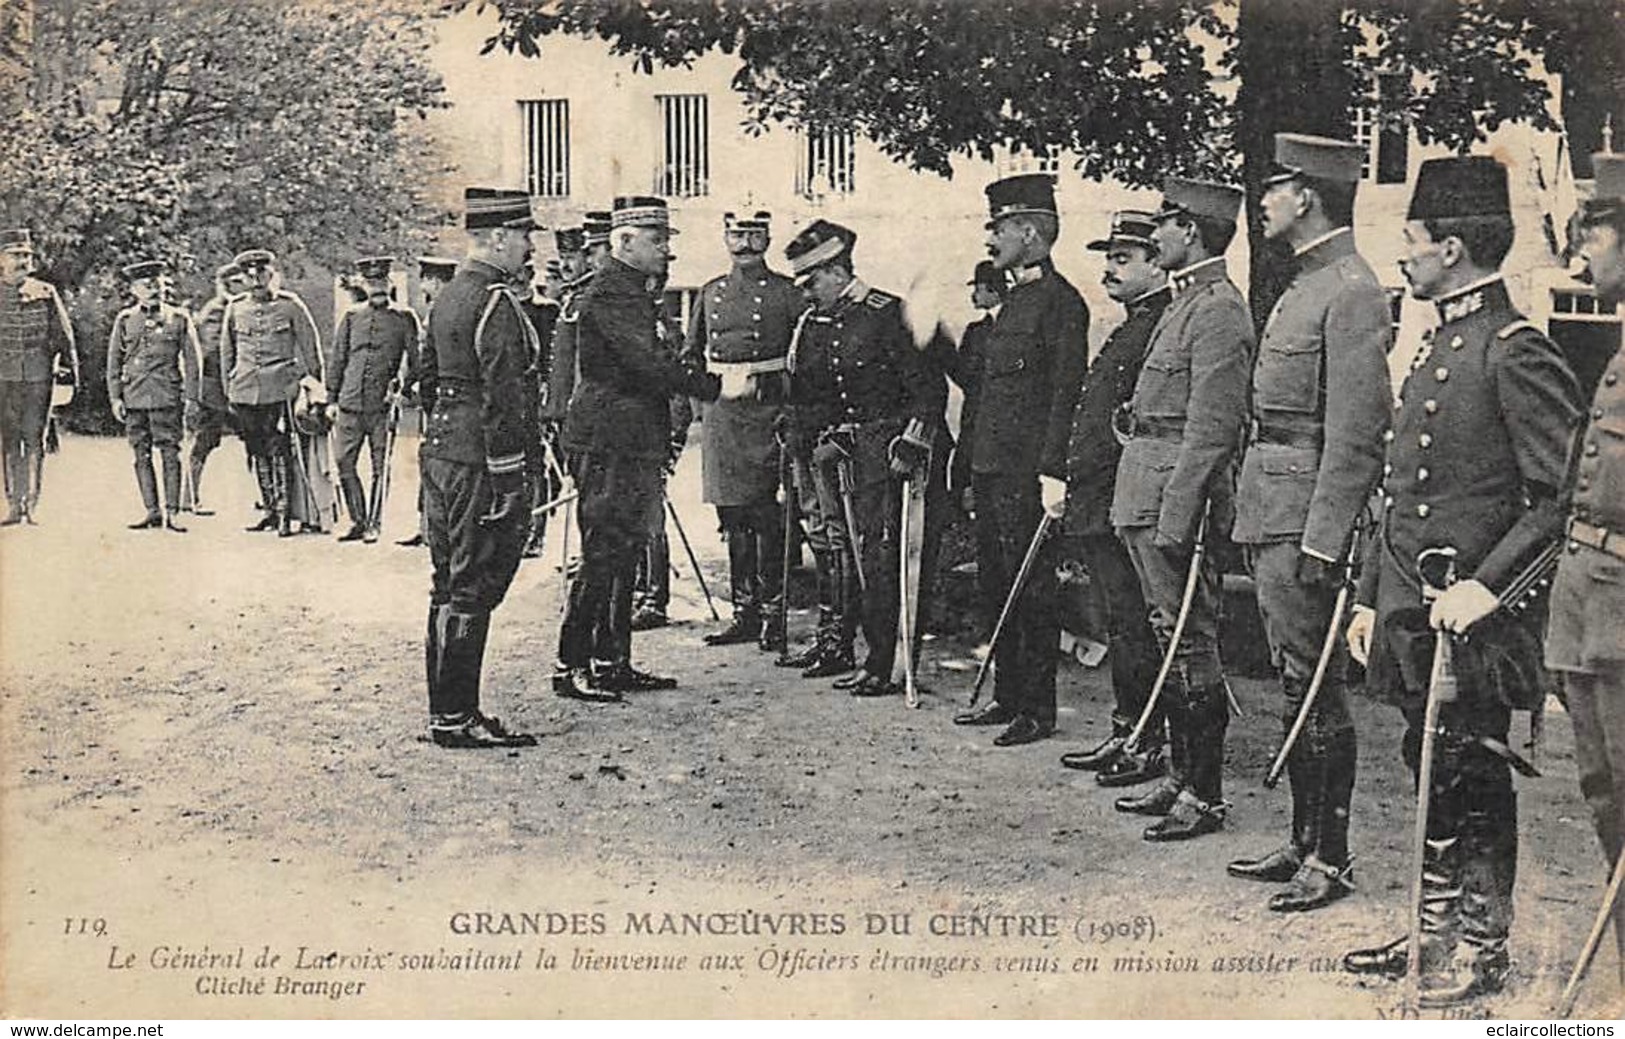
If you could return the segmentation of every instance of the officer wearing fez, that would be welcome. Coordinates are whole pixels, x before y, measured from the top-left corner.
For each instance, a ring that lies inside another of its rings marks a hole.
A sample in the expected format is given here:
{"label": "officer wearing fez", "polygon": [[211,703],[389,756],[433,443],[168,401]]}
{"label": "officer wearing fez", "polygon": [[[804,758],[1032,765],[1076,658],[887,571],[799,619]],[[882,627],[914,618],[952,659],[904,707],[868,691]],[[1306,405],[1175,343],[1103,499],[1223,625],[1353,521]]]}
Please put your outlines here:
{"label": "officer wearing fez", "polygon": [[1221,829],[1226,808],[1221,796],[1224,742],[1229,710],[1217,644],[1218,575],[1209,555],[1194,562],[1199,535],[1211,543],[1226,527],[1232,494],[1231,471],[1243,428],[1254,336],[1250,314],[1242,295],[1228,277],[1223,256],[1234,235],[1242,192],[1224,185],[1170,177],[1165,187],[1153,234],[1159,265],[1170,273],[1174,296],[1153,332],[1131,402],[1128,439],[1117,471],[1111,517],[1137,572],[1159,646],[1169,653],[1192,566],[1198,567],[1186,619],[1162,693],[1170,755],[1168,775],[1146,796],[1121,798],[1113,805],[1122,812],[1164,816],[1142,833],[1147,841],[1184,840]]}
{"label": "officer wearing fez", "polygon": [[727,629],[704,637],[707,645],[729,645],[756,641],[763,650],[779,649],[785,633],[778,626],[778,600],[782,590],[783,518],[777,499],[781,466],[773,424],[786,402],[784,367],[793,327],[805,304],[792,280],[766,267],[765,256],[770,243],[770,214],[761,211],[747,216],[724,214],[724,240],[732,261],[732,270],[704,285],[693,311],[687,346],[692,364],[701,363],[721,380],[721,397],[702,411],[702,475],[704,500],[716,507],[721,530],[728,549],[733,616]]}
{"label": "officer wearing fez", "polygon": [[582,564],[571,588],[559,639],[559,659],[553,682],[557,695],[591,701],[619,700],[624,691],[672,688],[676,681],[636,670],[630,661],[633,577],[646,540],[662,509],[662,472],[670,442],[670,397],[680,394],[714,401],[720,388],[717,377],[687,369],[660,344],[659,308],[650,284],[662,283],[671,260],[669,238],[673,234],[665,201],[659,198],[635,196],[615,199],[609,232],[611,253],[583,297],[575,324],[576,364],[579,374],[561,436],[579,493],[578,516],[582,534]]}
{"label": "officer wearing fez", "polygon": [[509,732],[497,719],[481,713],[481,672],[492,611],[501,603],[517,570],[529,529],[522,377],[534,353],[533,331],[509,285],[531,254],[530,232],[535,229],[526,192],[472,187],[465,190],[465,226],[471,241],[469,253],[430,310],[423,350],[421,384],[426,407],[433,401],[420,451],[423,506],[433,570],[425,649],[432,742],[447,748],[497,748],[534,746],[534,736]]}
{"label": "officer wearing fez", "polygon": [[[350,529],[338,541],[376,543],[382,516],[377,514],[383,489],[382,476],[386,464],[391,402],[403,389],[403,360],[408,384],[416,368],[420,327],[416,316],[410,309],[391,303],[389,277],[394,257],[375,256],[360,258],[355,265],[367,294],[366,301],[345,311],[335,329],[326,367],[326,387],[329,400],[336,402],[339,412],[334,428],[340,486],[351,521]],[[360,480],[357,463],[364,443],[370,449],[372,493],[369,497]]]}
{"label": "officer wearing fez", "polygon": [[[1065,512],[1068,444],[1074,408],[1087,362],[1088,311],[1078,291],[1055,270],[1050,254],[1060,229],[1052,176],[1022,175],[999,180],[985,187],[989,208],[987,248],[992,263],[1010,279],[1011,287],[983,347],[968,444],[959,447],[969,453],[981,570],[987,575],[984,587],[1006,596],[1045,514],[1057,519]],[[990,707],[954,717],[956,725],[1006,726],[993,742],[999,747],[1026,744],[1052,735],[1056,719],[1056,668],[1059,621],[1053,556],[1044,552],[1012,607],[995,653],[995,694]]]}
{"label": "officer wearing fez", "polygon": [[307,308],[297,295],[275,287],[275,255],[264,249],[250,249],[233,259],[250,284],[250,291],[227,306],[219,346],[228,399],[238,422],[255,471],[266,516],[249,531],[277,530],[279,536],[291,536],[290,488],[293,484],[294,431],[291,404],[304,378],[321,378],[318,332]]}
{"label": "officer wearing fez", "polygon": [[1102,283],[1108,295],[1126,308],[1123,322],[1111,332],[1087,372],[1074,413],[1068,453],[1067,555],[1082,562],[1098,594],[1106,625],[1114,700],[1111,734],[1091,749],[1062,755],[1062,766],[1097,772],[1096,781],[1103,787],[1127,786],[1161,777],[1166,770],[1160,710],[1137,748],[1127,748],[1127,740],[1142,713],[1158,667],[1157,646],[1134,566],[1111,524],[1110,512],[1121,449],[1111,423],[1120,406],[1129,400],[1139,376],[1152,331],[1171,299],[1166,272],[1158,265],[1152,213],[1124,210],[1113,215],[1108,238],[1090,242],[1086,248],[1106,254]]}
{"label": "officer wearing fez", "polygon": [[[834,628],[804,676],[819,677],[850,671],[833,684],[856,697],[886,696],[901,691],[890,681],[898,642],[900,477],[910,471],[923,475],[931,447],[926,432],[933,402],[928,396],[923,361],[905,321],[899,297],[871,288],[853,273],[852,251],[857,236],[848,228],[818,219],[797,235],[785,249],[793,274],[812,304],[799,323],[787,360],[793,405],[789,436],[810,446],[810,473],[816,490],[823,553],[820,563],[821,620],[829,598]],[[868,653],[862,667],[853,671],[853,636],[860,620]]]}
{"label": "officer wearing fez", "polygon": [[[1625,614],[1625,585],[1618,579],[1625,565],[1625,440],[1625,354],[1616,350],[1597,386],[1587,429],[1577,443],[1567,541],[1552,591],[1544,662],[1561,678],[1567,711],[1573,724],[1580,790],[1589,806],[1608,866],[1613,867],[1625,850],[1625,636],[1618,619]],[[1595,189],[1580,213],[1580,258],[1604,308],[1613,313],[1625,297],[1625,155],[1601,154],[1593,156]],[[1612,921],[1620,956],[1621,981],[1625,983],[1625,903],[1617,902]]]}
{"label": "officer wearing fez", "polygon": [[[1529,768],[1507,745],[1512,710],[1538,707],[1546,694],[1540,671],[1540,619],[1504,610],[1501,596],[1534,555],[1562,534],[1561,491],[1570,439],[1580,412],[1576,382],[1558,349],[1513,308],[1498,269],[1513,240],[1505,168],[1490,157],[1430,159],[1420,169],[1404,227],[1403,272],[1415,297],[1435,302],[1440,321],[1403,384],[1387,438],[1382,517],[1365,556],[1348,642],[1355,658],[1367,664],[1367,688],[1398,701],[1408,722],[1402,754],[1414,773],[1418,772],[1434,639],[1452,639],[1456,695],[1439,706],[1432,770],[1417,781],[1432,784],[1422,881],[1421,1006],[1445,1006],[1501,990],[1506,976],[1518,841],[1512,767]],[[1343,964],[1354,973],[1402,975],[1408,966],[1407,940],[1347,954]],[[1454,581],[1422,560],[1424,550],[1454,550]],[[1423,582],[1440,589],[1428,603]]]}
{"label": "officer wearing fez", "polygon": [[59,294],[52,285],[30,276],[35,261],[30,234],[26,229],[0,230],[0,444],[8,511],[0,526],[32,522],[42,487],[45,432],[50,410],[53,383],[78,386],[79,369],[72,328]]}
{"label": "officer wearing fez", "polygon": [[[1276,171],[1265,183],[1262,205],[1264,235],[1293,249],[1297,270],[1265,326],[1253,375],[1251,429],[1239,483],[1233,540],[1248,547],[1262,617],[1284,694],[1283,732],[1290,732],[1299,714],[1328,633],[1357,523],[1379,478],[1391,397],[1386,356],[1392,340],[1389,304],[1376,275],[1356,250],[1350,225],[1364,148],[1347,142],[1295,134],[1277,134],[1275,140]],[[1347,837],[1356,763],[1356,736],[1339,660],[1330,665],[1286,761],[1293,802],[1288,844],[1267,854],[1229,863],[1232,876],[1292,884],[1269,901],[1272,911],[1305,911],[1321,907],[1353,891]]]}
{"label": "officer wearing fez", "polygon": [[[195,427],[198,417],[198,338],[190,315],[161,301],[161,280],[167,266],[163,261],[151,260],[126,265],[121,272],[136,303],[116,314],[108,346],[105,379],[114,417],[125,424],[128,439],[134,451],[134,467],[146,517],[129,525],[132,530],[163,528],[185,533],[175,518],[181,495],[181,462],[179,450],[183,425]],[[163,475],[164,510],[160,509],[157,481],[152,460],[154,446],[160,453]]]}

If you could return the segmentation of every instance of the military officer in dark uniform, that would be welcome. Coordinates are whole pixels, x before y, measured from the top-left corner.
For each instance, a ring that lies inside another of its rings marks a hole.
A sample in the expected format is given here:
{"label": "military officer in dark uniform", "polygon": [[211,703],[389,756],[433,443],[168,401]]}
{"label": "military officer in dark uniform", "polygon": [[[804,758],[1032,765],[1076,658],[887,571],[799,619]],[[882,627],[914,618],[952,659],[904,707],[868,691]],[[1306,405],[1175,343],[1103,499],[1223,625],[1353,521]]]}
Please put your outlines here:
{"label": "military officer in dark uniform", "polygon": [[[1356,249],[1350,224],[1365,148],[1351,143],[1293,133],[1275,137],[1276,171],[1266,182],[1262,204],[1264,235],[1293,248],[1298,269],[1266,323],[1253,376],[1251,429],[1239,483],[1233,541],[1248,547],[1259,605],[1283,690],[1283,733],[1293,728],[1321,654],[1357,523],[1381,474],[1383,442],[1391,401],[1386,355],[1393,341],[1387,292]],[[1356,771],[1357,739],[1342,676],[1342,660],[1333,660],[1287,763],[1293,806],[1289,842],[1262,856],[1232,861],[1227,868],[1235,877],[1292,884],[1268,901],[1274,911],[1312,911],[1353,891],[1347,826]]]}
{"label": "military officer in dark uniform", "polygon": [[470,253],[430,309],[423,349],[421,385],[425,400],[433,399],[420,455],[423,501],[433,573],[425,642],[431,740],[444,748],[479,748],[534,746],[535,737],[511,732],[481,710],[481,672],[492,611],[501,603],[517,570],[528,531],[528,497],[524,473],[523,374],[535,350],[532,331],[509,284],[531,253],[530,233],[535,227],[526,192],[470,187],[465,190],[465,227],[471,239]]}
{"label": "military officer in dark uniform", "polygon": [[556,239],[560,247],[561,262],[567,275],[574,269],[574,280],[568,281],[554,335],[554,341],[550,354],[550,376],[543,418],[562,423],[566,417],[579,375],[577,350],[579,307],[597,272],[607,264],[610,254],[611,213],[594,210],[585,214],[580,234],[580,251],[565,251],[565,240]]}
{"label": "military officer in dark uniform", "polygon": [[[669,539],[665,531],[664,514],[651,516],[651,527],[634,575],[633,590],[634,608],[630,627],[632,631],[652,630],[667,625],[670,596],[671,559]],[[662,473],[662,491],[672,475],[685,448],[694,417],[693,401],[680,393],[669,400],[670,434],[666,458]],[[679,321],[663,308],[657,330],[659,345],[672,357],[682,359],[685,347]],[[653,289],[658,302],[661,298],[665,282],[661,278]]]}
{"label": "military officer in dark uniform", "polygon": [[[1242,192],[1225,185],[1169,177],[1153,235],[1160,265],[1172,275],[1173,298],[1153,332],[1131,402],[1132,425],[1116,477],[1111,517],[1133,560],[1160,647],[1167,653],[1180,610],[1195,545],[1205,515],[1209,544],[1224,532],[1232,493],[1232,470],[1245,420],[1254,335],[1246,300],[1227,276],[1223,255],[1234,235]],[[1143,833],[1148,841],[1191,839],[1221,829],[1226,807],[1222,799],[1223,748],[1229,710],[1217,645],[1218,576],[1210,556],[1204,556],[1184,628],[1162,693],[1170,752],[1169,773],[1150,794],[1116,801],[1119,811],[1164,816]]]}
{"label": "military officer in dark uniform", "polygon": [[[1586,432],[1579,442],[1566,547],[1552,591],[1544,661],[1562,680],[1566,708],[1573,724],[1580,791],[1592,813],[1594,825],[1610,868],[1625,850],[1625,630],[1618,619],[1625,614],[1625,478],[1625,354],[1616,350],[1597,386]],[[1625,297],[1625,155],[1599,154],[1593,157],[1595,186],[1580,215],[1580,258],[1604,308],[1613,313]],[[1621,981],[1625,983],[1625,900],[1616,904],[1613,920],[1620,961]]]}
{"label": "military officer in dark uniform", "polygon": [[[437,297],[454,276],[457,266],[456,261],[436,256],[423,256],[418,259],[418,303],[414,313],[419,316],[420,332],[425,328],[427,315]],[[416,403],[420,409],[420,422],[426,425],[428,412],[433,406],[433,389],[420,382],[429,375],[420,365],[418,375],[420,383],[415,394],[407,387],[406,403]],[[397,540],[396,544],[402,547],[425,547],[426,525],[423,512],[423,491],[420,483],[417,505],[418,530],[406,538]],[[420,357],[422,340],[420,336]]]}
{"label": "military officer in dark uniform", "polygon": [[233,263],[227,263],[216,270],[214,294],[197,314],[196,323],[200,352],[198,415],[193,430],[194,436],[186,463],[189,468],[189,479],[182,487],[182,508],[200,516],[208,516],[214,513],[203,504],[201,485],[208,456],[218,447],[230,421],[229,408],[221,370],[219,344],[225,311],[230,302],[242,296],[247,287],[242,271]]}
{"label": "military officer in dark uniform", "polygon": [[1104,287],[1108,295],[1125,306],[1125,319],[1108,337],[1087,371],[1073,417],[1068,452],[1067,505],[1063,554],[1084,564],[1104,616],[1115,704],[1110,735],[1091,749],[1062,755],[1065,767],[1096,771],[1100,786],[1125,786],[1160,777],[1166,771],[1160,712],[1147,729],[1139,748],[1126,748],[1127,740],[1143,710],[1158,668],[1157,645],[1134,566],[1111,523],[1110,512],[1121,449],[1111,421],[1131,396],[1139,376],[1152,331],[1171,299],[1166,273],[1157,263],[1152,214],[1128,209],[1113,214],[1108,237],[1088,243],[1088,249],[1105,253]]}
{"label": "military officer in dark uniform", "polygon": [[228,399],[238,421],[255,469],[266,516],[249,531],[277,530],[281,537],[292,534],[289,498],[294,446],[291,404],[298,392],[300,379],[322,377],[319,338],[313,319],[302,300],[294,293],[275,287],[275,256],[267,250],[254,249],[241,252],[234,261],[250,282],[251,291],[227,306],[219,346]]}
{"label": "military officer in dark uniform", "polygon": [[80,371],[71,323],[57,290],[45,281],[31,277],[34,259],[31,237],[27,229],[0,230],[0,454],[3,458],[4,481],[9,510],[0,527],[33,521],[42,486],[45,431],[49,415],[53,382],[77,386]]}
{"label": "military officer in dark uniform", "polygon": [[910,471],[923,478],[931,447],[927,432],[932,416],[923,356],[915,345],[897,296],[871,288],[853,273],[852,250],[857,237],[850,229],[819,219],[798,234],[785,249],[795,279],[813,304],[797,331],[788,363],[795,435],[811,441],[812,470],[832,569],[839,575],[841,629],[823,662],[851,661],[852,636],[860,618],[866,646],[864,666],[837,680],[835,686],[861,698],[900,692],[891,680],[898,638],[900,478]]}
{"label": "military officer in dark uniform", "polygon": [[669,449],[670,397],[679,394],[714,400],[719,387],[715,377],[687,369],[659,344],[660,315],[653,288],[663,281],[670,262],[669,238],[673,234],[665,201],[656,197],[632,196],[615,199],[610,230],[612,252],[581,301],[575,329],[579,375],[561,437],[580,496],[578,514],[582,535],[582,563],[571,588],[559,639],[559,660],[553,683],[557,695],[586,700],[618,699],[624,691],[673,688],[675,680],[638,671],[630,662],[633,578],[640,554],[663,506],[662,470]]}
{"label": "military officer in dark uniform", "polygon": [[[987,247],[992,262],[1013,282],[994,322],[982,357],[968,444],[980,554],[978,564],[1001,601],[1006,596],[1044,513],[1058,519],[1065,509],[1068,441],[1075,403],[1087,363],[1088,310],[1077,290],[1055,270],[1050,254],[1059,232],[1053,176],[1032,174],[999,179],[985,188],[990,210]],[[1010,614],[995,654],[995,695],[989,708],[955,717],[956,724],[1007,726],[994,740],[997,746],[1023,745],[1051,735],[1056,721],[1055,682],[1060,628],[1052,543],[1044,549]]]}
{"label": "military officer in dark uniform", "polygon": [[[198,339],[191,317],[182,309],[163,303],[161,281],[167,265],[163,261],[147,260],[125,266],[121,272],[136,303],[116,314],[108,346],[105,380],[114,417],[124,423],[133,452],[137,482],[146,512],[144,518],[129,525],[132,530],[164,528],[185,533],[174,517],[179,510],[181,486],[180,447],[183,425],[195,424],[198,410]],[[160,453],[163,475],[164,509],[160,509],[157,481],[152,460],[154,446]]]}
{"label": "military officer in dark uniform", "polygon": [[[1415,297],[1435,302],[1440,321],[1403,384],[1388,436],[1382,517],[1366,556],[1348,639],[1355,658],[1367,663],[1367,688],[1400,703],[1408,724],[1402,752],[1414,774],[1418,767],[1434,630],[1472,637],[1454,641],[1458,697],[1441,705],[1432,772],[1418,781],[1432,783],[1423,879],[1421,1006],[1444,1006],[1500,990],[1506,977],[1518,842],[1512,763],[1525,764],[1507,747],[1511,712],[1542,703],[1540,619],[1499,610],[1499,596],[1513,576],[1562,532],[1561,490],[1570,439],[1580,414],[1577,384],[1560,351],[1513,307],[1498,269],[1513,241],[1505,168],[1488,156],[1427,160],[1420,169],[1404,227],[1406,253],[1400,264]],[[1457,579],[1424,610],[1418,559],[1425,549],[1453,549]],[[1408,944],[1403,938],[1386,946],[1349,953],[1344,966],[1357,973],[1404,974]]]}
{"label": "military officer in dark uniform", "polygon": [[[394,257],[374,256],[359,259],[355,265],[367,294],[366,301],[345,311],[337,325],[330,346],[326,369],[327,398],[336,402],[339,412],[334,428],[340,485],[352,527],[337,540],[376,542],[381,515],[374,516],[382,490],[392,402],[408,385],[418,365],[418,344],[422,333],[416,316],[410,309],[391,303],[389,277]],[[357,463],[364,442],[370,451],[372,493],[369,497],[359,477]]]}
{"label": "military officer in dark uniform", "polygon": [[[527,447],[527,467],[532,487],[532,508],[551,502],[561,489],[548,461],[556,431],[556,423],[549,421],[545,414],[546,397],[550,379],[551,355],[562,293],[562,267],[556,258],[546,262],[540,282],[533,278],[529,285],[529,294],[521,300],[522,307],[536,334],[538,353],[527,373],[527,391],[531,397],[529,407],[534,435]],[[535,558],[540,556],[550,513],[532,514],[530,534],[524,552],[524,558]]]}
{"label": "military officer in dark uniform", "polygon": [[728,547],[733,614],[729,626],[704,638],[707,645],[728,645],[757,641],[763,650],[779,649],[784,633],[778,629],[777,597],[782,593],[783,516],[777,500],[780,477],[779,449],[773,430],[786,398],[784,363],[794,325],[804,307],[804,299],[790,279],[770,269],[764,259],[771,240],[769,212],[746,215],[724,214],[724,238],[733,269],[703,286],[694,305],[687,345],[693,363],[701,362],[722,381],[721,397],[702,411],[702,479],[704,500],[716,508],[722,535]]}

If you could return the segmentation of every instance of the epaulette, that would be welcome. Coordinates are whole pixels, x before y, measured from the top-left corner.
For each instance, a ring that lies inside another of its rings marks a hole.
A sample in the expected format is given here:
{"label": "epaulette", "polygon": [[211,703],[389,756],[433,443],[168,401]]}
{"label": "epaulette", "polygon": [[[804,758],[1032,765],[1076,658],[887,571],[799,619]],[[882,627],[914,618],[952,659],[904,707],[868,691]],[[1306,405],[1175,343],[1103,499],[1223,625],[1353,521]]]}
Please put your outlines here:
{"label": "epaulette", "polygon": [[1529,330],[1543,334],[1537,325],[1525,319],[1520,318],[1501,328],[1496,334],[1498,339],[1505,340],[1524,330]]}
{"label": "epaulette", "polygon": [[900,298],[877,289],[871,289],[865,299],[865,304],[874,309],[883,309],[890,305],[901,303]]}
{"label": "epaulette", "polygon": [[22,302],[35,302],[52,298],[55,293],[54,287],[50,283],[30,277],[25,276],[19,288],[19,297]]}

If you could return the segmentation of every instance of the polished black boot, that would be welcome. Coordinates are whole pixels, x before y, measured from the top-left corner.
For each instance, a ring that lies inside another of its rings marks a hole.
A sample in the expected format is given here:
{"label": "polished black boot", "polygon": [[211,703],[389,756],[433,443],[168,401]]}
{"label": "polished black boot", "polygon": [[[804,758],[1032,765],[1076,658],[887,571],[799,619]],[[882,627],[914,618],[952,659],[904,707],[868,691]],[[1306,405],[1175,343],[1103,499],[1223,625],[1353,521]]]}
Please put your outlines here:
{"label": "polished black boot", "polygon": [[827,552],[814,552],[815,584],[818,609],[818,619],[815,637],[812,643],[799,652],[792,654],[788,651],[775,662],[777,666],[804,669],[815,664],[835,638],[839,626],[838,601],[838,575],[832,559]]}
{"label": "polished black boot", "polygon": [[262,532],[276,530],[278,526],[278,518],[275,507],[276,498],[273,460],[268,457],[255,457],[252,462],[260,496],[260,505],[264,514],[258,523],[245,528],[248,532]]}
{"label": "polished black boot", "polygon": [[1473,746],[1463,756],[1475,758],[1470,767],[1468,800],[1474,805],[1464,815],[1461,828],[1461,898],[1459,906],[1460,941],[1450,961],[1424,974],[1417,1003],[1424,1008],[1448,1007],[1500,992],[1504,988],[1510,965],[1508,945],[1512,917],[1517,855],[1517,820],[1516,797],[1505,761],[1488,761],[1488,752]]}
{"label": "polished black boot", "polygon": [[1104,788],[1117,788],[1138,785],[1161,777],[1168,772],[1168,759],[1160,740],[1154,742],[1148,741],[1145,750],[1126,750],[1096,772],[1096,784]]}
{"label": "polished black boot", "polygon": [[[1425,845],[1421,921],[1422,969],[1424,976],[1442,970],[1452,960],[1460,932],[1458,910],[1461,897],[1459,837],[1428,838]],[[1406,976],[1409,961],[1407,935],[1373,948],[1354,950],[1344,955],[1343,964],[1345,971],[1356,974],[1381,976],[1396,979]]]}
{"label": "polished black boot", "polygon": [[149,453],[139,453],[134,460],[134,468],[136,479],[146,514],[143,519],[128,525],[129,529],[136,530],[162,528],[163,520],[159,505],[156,477]]}
{"label": "polished black boot", "polygon": [[352,474],[340,477],[341,490],[347,511],[351,519],[351,525],[348,531],[336,540],[343,542],[360,541],[366,536],[368,516],[365,494],[359,477]]}
{"label": "polished black boot", "polygon": [[[1287,758],[1287,770],[1292,809],[1288,844],[1260,856],[1233,860],[1227,866],[1227,873],[1238,878],[1279,883],[1293,881],[1306,858],[1318,848],[1324,791],[1325,769],[1320,750],[1316,745],[1312,718],[1302,729]],[[1296,721],[1307,685],[1303,680],[1282,675],[1283,701],[1283,737],[1289,735]]]}
{"label": "polished black boot", "polygon": [[489,613],[461,613],[448,608],[445,617],[440,674],[441,694],[447,710],[440,714],[440,724],[431,723],[431,737],[438,746],[461,749],[484,749],[530,747],[537,744],[535,736],[509,732],[498,719],[482,714],[479,705],[483,656],[490,623]]}
{"label": "polished black boot", "polygon": [[1310,739],[1310,749],[1320,763],[1321,796],[1319,800],[1315,844],[1289,886],[1271,898],[1268,908],[1278,912],[1299,912],[1317,909],[1348,896],[1355,888],[1347,837],[1350,806],[1356,771],[1356,738],[1353,728],[1328,733],[1322,729],[1323,719],[1316,718],[1303,734]]}
{"label": "polished black boot", "polygon": [[273,487],[272,508],[276,518],[276,528],[279,537],[289,537],[294,533],[291,525],[292,519],[289,506],[290,502],[290,490],[289,459],[285,456],[277,455],[272,458]]}
{"label": "polished black boot", "polygon": [[731,622],[724,630],[705,635],[702,641],[709,646],[737,645],[755,642],[761,633],[762,617],[755,595],[755,537],[748,531],[737,526],[725,532],[730,568],[730,593],[733,606]]}
{"label": "polished black boot", "polygon": [[1062,755],[1060,760],[1063,767],[1085,771],[1097,771],[1110,765],[1124,754],[1128,735],[1128,731],[1114,730],[1112,734],[1088,750],[1069,752]]}

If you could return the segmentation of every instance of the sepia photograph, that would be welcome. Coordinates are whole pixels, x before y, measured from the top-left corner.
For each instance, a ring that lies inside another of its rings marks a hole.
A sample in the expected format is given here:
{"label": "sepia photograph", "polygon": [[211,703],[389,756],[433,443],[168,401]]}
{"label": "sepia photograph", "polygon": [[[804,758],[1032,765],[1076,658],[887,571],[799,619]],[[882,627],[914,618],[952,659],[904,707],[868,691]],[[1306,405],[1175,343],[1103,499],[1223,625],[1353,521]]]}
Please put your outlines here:
{"label": "sepia photograph", "polygon": [[1625,460],[1625,0],[0,0],[0,960],[0,1015],[10,1020],[1069,1019],[1615,1020],[1625,1015]]}

